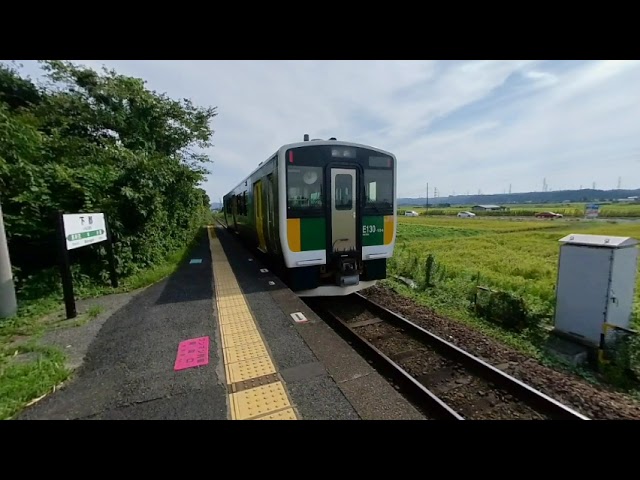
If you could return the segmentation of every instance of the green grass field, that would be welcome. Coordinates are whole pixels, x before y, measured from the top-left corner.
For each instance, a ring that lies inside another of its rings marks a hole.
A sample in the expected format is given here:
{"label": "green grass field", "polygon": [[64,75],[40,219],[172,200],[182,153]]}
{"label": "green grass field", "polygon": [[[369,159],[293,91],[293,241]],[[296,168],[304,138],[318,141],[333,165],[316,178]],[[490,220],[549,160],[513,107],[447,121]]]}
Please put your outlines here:
{"label": "green grass field", "polygon": [[[591,221],[571,219],[550,220],[503,218],[469,218],[420,216],[422,217],[400,217],[395,255],[389,262],[390,282],[398,291],[443,314],[470,324],[520,350],[541,358],[545,357],[543,346],[545,335],[540,332],[540,326],[551,325],[555,302],[555,286],[561,238],[571,233],[602,234],[640,238],[640,221]],[[479,318],[474,311],[473,295],[478,284],[495,290],[506,291],[523,301],[531,326],[515,331],[506,329],[498,322]],[[637,278],[632,328],[640,329],[640,271]],[[395,279],[394,276],[409,277],[419,285],[414,291]],[[427,287],[427,259],[431,254],[436,263],[431,268],[430,281]]]}
{"label": "green grass field", "polygon": [[[561,214],[566,217],[578,218],[584,217],[585,211],[586,203],[573,203],[569,204],[513,204],[503,205],[509,209],[503,212],[473,212],[480,216],[517,216],[522,217],[533,216],[537,213],[547,211],[552,211]],[[600,204],[599,212],[599,216],[603,218],[640,218],[640,204],[611,203],[613,204]],[[459,212],[464,211],[471,211],[471,205],[467,205],[445,208],[440,208],[436,205],[432,205],[428,210],[428,215],[432,216],[451,215],[455,215]],[[403,215],[405,210],[413,210],[424,216],[426,210],[424,205],[406,206],[399,206],[399,211]]]}
{"label": "green grass field", "polygon": [[[552,311],[554,304],[554,292],[560,243],[559,239],[571,233],[607,234],[640,238],[640,222],[618,223],[595,221],[555,220],[531,220],[442,217],[400,217],[395,258],[391,263],[391,272],[418,280],[422,279],[425,273],[424,266],[427,256],[432,253],[441,269],[442,282],[474,283],[479,274],[481,285],[515,293],[540,310]],[[636,318],[640,312],[640,273],[637,278],[635,310]],[[459,303],[452,297],[452,306]]]}

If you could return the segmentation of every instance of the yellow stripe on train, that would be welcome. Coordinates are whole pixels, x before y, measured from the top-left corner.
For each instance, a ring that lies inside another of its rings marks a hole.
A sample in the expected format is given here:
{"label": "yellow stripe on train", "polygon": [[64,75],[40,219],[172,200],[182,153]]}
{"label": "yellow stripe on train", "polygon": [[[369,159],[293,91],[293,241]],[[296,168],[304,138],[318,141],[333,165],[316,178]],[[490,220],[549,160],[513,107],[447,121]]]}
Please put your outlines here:
{"label": "yellow stripe on train", "polygon": [[292,252],[301,252],[301,235],[300,218],[291,218],[287,220],[287,236],[289,248]]}
{"label": "yellow stripe on train", "polygon": [[384,245],[388,245],[392,243],[395,226],[394,216],[390,215],[384,217]]}

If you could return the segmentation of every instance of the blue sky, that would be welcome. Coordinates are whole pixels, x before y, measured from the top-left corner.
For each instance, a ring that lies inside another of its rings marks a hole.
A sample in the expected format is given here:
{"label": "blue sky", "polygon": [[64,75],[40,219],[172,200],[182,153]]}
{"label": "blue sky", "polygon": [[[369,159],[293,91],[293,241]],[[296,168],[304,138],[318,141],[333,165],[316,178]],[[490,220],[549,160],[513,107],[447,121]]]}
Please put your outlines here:
{"label": "blue sky", "polygon": [[[511,187],[513,192],[541,190],[544,177],[551,190],[581,187],[616,188],[620,176],[622,188],[640,188],[640,61],[276,61],[132,60],[110,61],[89,60],[73,62],[99,70],[103,64],[123,74],[145,79],[149,88],[176,98],[190,98],[199,105],[217,106],[219,115],[213,119],[213,146],[209,151],[212,173],[204,187],[215,202],[282,144],[301,140],[306,132],[313,138],[338,138],[372,145],[394,152],[398,159],[398,196],[424,196],[428,181],[431,197],[435,186],[441,196],[470,193],[502,193]],[[39,69],[35,61],[21,61],[24,73],[37,77]]]}

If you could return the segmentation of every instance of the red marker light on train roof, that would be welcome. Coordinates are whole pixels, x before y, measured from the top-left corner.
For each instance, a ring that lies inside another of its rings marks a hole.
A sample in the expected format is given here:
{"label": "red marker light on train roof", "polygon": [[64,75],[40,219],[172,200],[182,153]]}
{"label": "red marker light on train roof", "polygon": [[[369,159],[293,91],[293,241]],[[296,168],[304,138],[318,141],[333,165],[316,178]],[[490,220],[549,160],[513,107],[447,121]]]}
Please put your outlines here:
{"label": "red marker light on train roof", "polygon": [[293,152],[291,149],[289,152],[289,162],[292,163],[293,163]]}

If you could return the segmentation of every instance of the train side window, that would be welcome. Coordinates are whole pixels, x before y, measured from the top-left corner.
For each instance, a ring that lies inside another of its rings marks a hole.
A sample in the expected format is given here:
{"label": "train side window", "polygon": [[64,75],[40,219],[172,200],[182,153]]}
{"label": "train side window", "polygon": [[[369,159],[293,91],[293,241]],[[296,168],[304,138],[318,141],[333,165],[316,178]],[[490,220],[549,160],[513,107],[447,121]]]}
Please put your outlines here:
{"label": "train side window", "polygon": [[369,206],[387,208],[393,208],[393,171],[390,169],[365,169],[364,173],[365,195],[365,206]]}
{"label": "train side window", "polygon": [[262,200],[261,196],[257,193],[262,189],[258,189],[259,182],[254,183],[254,215],[256,215],[260,216],[262,213]]}

